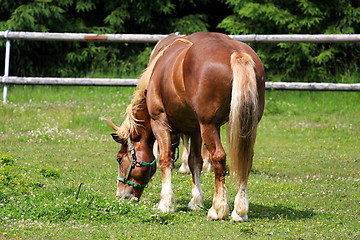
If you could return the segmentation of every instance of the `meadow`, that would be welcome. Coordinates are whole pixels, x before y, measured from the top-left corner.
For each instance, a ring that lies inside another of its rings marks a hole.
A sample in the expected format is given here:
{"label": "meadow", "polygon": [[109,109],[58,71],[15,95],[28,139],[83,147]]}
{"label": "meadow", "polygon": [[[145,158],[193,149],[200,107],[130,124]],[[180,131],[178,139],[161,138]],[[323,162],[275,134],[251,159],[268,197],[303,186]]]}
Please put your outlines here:
{"label": "meadow", "polygon": [[[199,211],[188,211],[187,204],[191,198],[191,176],[177,173],[180,162],[176,162],[173,172],[173,186],[176,197],[175,214],[160,214],[156,208],[160,195],[161,184],[160,173],[156,173],[139,202],[115,199],[117,169],[116,154],[119,148],[109,135],[112,131],[102,119],[112,117],[116,124],[122,123],[124,110],[130,102],[134,88],[118,87],[66,87],[44,86],[10,86],[8,104],[0,106],[0,239],[198,239],[359,239],[360,204],[360,92],[323,92],[267,91],[265,113],[259,126],[253,168],[248,188],[250,203],[249,221],[244,223],[233,223],[228,219],[221,221],[206,221],[206,214],[211,205],[213,193],[213,172],[203,173],[201,178],[205,195],[205,208]],[[236,193],[235,188],[228,179],[227,184],[231,208]],[[225,129],[222,129],[222,138],[227,148]]]}

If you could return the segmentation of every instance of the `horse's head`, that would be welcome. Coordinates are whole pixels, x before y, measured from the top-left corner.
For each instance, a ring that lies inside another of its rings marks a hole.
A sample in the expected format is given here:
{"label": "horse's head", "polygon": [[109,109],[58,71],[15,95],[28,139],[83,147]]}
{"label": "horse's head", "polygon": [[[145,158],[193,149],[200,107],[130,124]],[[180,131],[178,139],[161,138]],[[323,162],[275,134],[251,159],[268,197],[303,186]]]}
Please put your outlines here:
{"label": "horse's head", "polygon": [[116,196],[123,198],[129,198],[137,201],[139,200],[144,189],[149,182],[156,170],[156,161],[153,152],[153,146],[155,139],[150,126],[150,120],[147,114],[147,109],[142,108],[136,112],[136,122],[131,122],[132,118],[127,118],[119,128],[110,120],[108,120],[108,124],[117,132],[111,134],[114,140],[120,144],[120,149],[116,158],[118,162],[118,178]]}

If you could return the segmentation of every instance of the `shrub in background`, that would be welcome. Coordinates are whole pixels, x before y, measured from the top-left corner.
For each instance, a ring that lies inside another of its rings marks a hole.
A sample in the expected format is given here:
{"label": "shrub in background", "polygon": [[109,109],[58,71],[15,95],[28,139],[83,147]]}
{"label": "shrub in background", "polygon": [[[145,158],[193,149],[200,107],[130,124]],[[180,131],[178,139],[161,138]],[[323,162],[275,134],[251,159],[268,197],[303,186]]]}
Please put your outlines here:
{"label": "shrub in background", "polygon": [[[357,1],[345,0],[330,0],[325,2],[313,0],[298,0],[294,1],[272,0],[267,1],[259,0],[225,0],[226,4],[233,10],[233,14],[225,18],[218,26],[231,34],[344,34],[354,34],[360,32],[360,5]],[[333,76],[345,75],[354,72],[359,72],[360,54],[360,45],[355,43],[340,43],[336,44],[326,43],[289,43],[267,44],[256,43],[251,45],[256,49],[264,62],[269,73],[273,76],[278,74],[282,76],[282,80],[301,81],[314,81],[318,82],[331,80],[336,81],[341,81],[341,79],[334,79]]]}
{"label": "shrub in background", "polygon": [[[144,1],[124,0],[110,1],[86,0],[39,0],[25,1],[3,0],[0,5],[0,30],[50,32],[121,33],[167,34],[173,32],[188,34],[199,31],[217,31],[229,34],[351,34],[360,32],[360,4],[353,0],[329,0],[325,2],[313,0],[266,0],[185,0],[177,1],[165,0]],[[148,43],[136,44],[119,43],[115,44],[92,42],[50,42],[28,41],[12,41],[10,75],[22,76],[99,77],[137,77],[146,66],[153,44]],[[359,77],[360,43],[321,43],[317,44],[313,43],[252,43],[251,46],[258,52],[264,63],[270,80],[278,76],[275,80],[294,81],[330,81],[339,82],[344,81],[344,75],[348,81],[357,82]],[[0,56],[4,56],[5,41],[0,41]],[[4,58],[0,57],[0,66]]]}

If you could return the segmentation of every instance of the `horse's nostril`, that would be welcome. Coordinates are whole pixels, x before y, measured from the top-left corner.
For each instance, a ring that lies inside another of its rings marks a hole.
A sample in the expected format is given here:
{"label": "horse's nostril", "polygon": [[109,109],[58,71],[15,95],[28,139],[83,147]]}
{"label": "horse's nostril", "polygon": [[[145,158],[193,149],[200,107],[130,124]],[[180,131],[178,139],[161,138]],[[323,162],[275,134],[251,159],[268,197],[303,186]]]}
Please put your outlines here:
{"label": "horse's nostril", "polygon": [[121,199],[131,199],[133,195],[133,189],[130,187],[124,186],[126,187],[119,187],[116,192],[116,197],[120,198]]}

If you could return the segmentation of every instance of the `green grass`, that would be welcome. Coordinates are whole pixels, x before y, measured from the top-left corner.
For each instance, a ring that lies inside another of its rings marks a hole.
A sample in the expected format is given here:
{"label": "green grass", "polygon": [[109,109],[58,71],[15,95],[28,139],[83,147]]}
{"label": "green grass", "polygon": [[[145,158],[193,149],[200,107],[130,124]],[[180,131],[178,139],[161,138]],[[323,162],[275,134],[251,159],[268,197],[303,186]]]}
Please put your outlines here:
{"label": "green grass", "polygon": [[[112,131],[101,118],[114,117],[114,122],[120,124],[123,118],[122,114],[129,103],[134,88],[108,87],[78,87],[14,86],[9,89],[9,103],[0,107],[0,239],[214,239],[358,239],[360,235],[358,228],[359,221],[360,125],[360,92],[321,92],[267,91],[265,114],[259,126],[253,169],[248,189],[250,204],[249,223],[231,223],[228,218],[224,221],[206,221],[206,214],[211,205],[213,190],[213,173],[202,174],[205,209],[198,211],[188,211],[187,204],[191,198],[191,177],[173,172],[173,182],[176,201],[175,214],[160,214],[156,209],[160,194],[161,182],[159,171],[146,190],[140,202],[119,201],[114,197],[118,163],[114,160],[119,147],[108,134]],[[236,193],[228,180],[229,197],[231,207]],[[222,134],[226,146],[225,129]]]}

